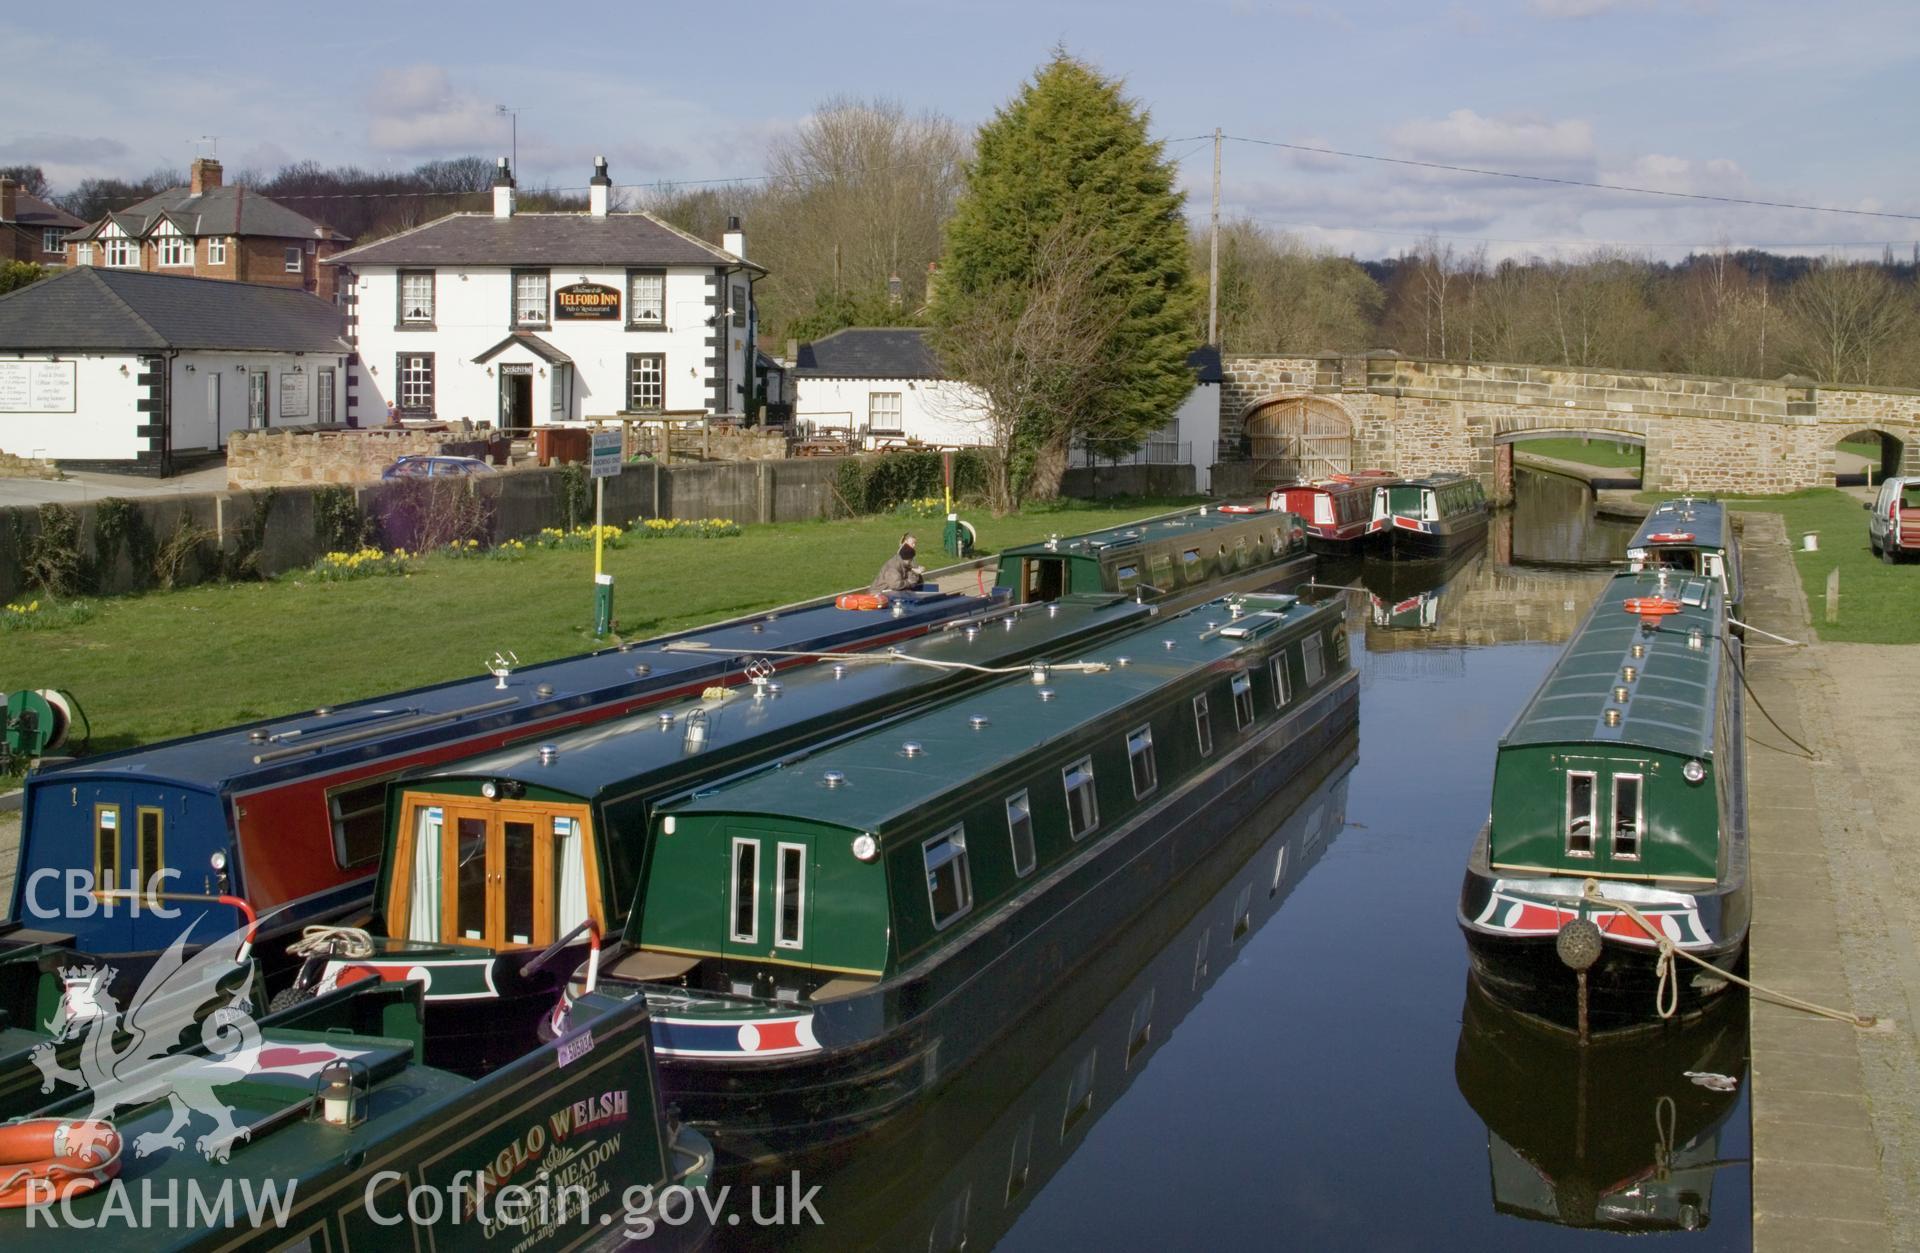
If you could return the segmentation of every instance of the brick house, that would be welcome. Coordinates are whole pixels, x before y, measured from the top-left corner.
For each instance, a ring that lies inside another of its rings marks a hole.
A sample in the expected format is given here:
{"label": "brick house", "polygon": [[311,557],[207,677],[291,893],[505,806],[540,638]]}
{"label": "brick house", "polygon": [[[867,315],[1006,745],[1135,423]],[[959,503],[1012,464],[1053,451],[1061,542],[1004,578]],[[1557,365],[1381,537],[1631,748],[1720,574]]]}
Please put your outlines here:
{"label": "brick house", "polygon": [[0,261],[20,261],[55,267],[66,265],[65,237],[86,225],[81,219],[28,193],[12,179],[0,178]]}
{"label": "brick house", "polygon": [[335,292],[335,271],[320,263],[352,242],[345,236],[242,186],[224,186],[220,162],[209,157],[193,161],[189,186],[171,188],[70,234],[65,241],[69,263],[227,280],[298,289],[332,302]]}

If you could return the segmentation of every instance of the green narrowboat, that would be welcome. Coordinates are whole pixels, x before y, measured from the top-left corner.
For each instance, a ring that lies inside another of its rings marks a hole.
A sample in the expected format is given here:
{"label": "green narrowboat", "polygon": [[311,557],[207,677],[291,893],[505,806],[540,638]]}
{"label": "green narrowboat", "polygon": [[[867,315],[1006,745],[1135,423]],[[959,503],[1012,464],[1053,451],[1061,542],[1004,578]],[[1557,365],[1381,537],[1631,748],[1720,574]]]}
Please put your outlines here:
{"label": "green narrowboat", "polygon": [[1740,553],[1728,512],[1721,502],[1686,498],[1666,501],[1655,507],[1641,524],[1627,547],[1628,569],[1636,571],[1659,566],[1678,573],[1711,579],[1719,584],[1728,612],[1738,616],[1742,593]]}
{"label": "green narrowboat", "polygon": [[30,1140],[45,1126],[52,1152],[89,1170],[83,1184],[30,1164],[20,1208],[0,1208],[0,1244],[12,1253],[71,1249],[75,1240],[119,1239],[142,1250],[332,1250],[428,1247],[441,1250],[566,1250],[615,1247],[637,1237],[690,1248],[706,1231],[662,1222],[661,1199],[670,1188],[701,1189],[709,1181],[713,1152],[702,1136],[662,1114],[644,998],[589,992],[574,1000],[564,1034],[473,1080],[422,1063],[422,1002],[418,983],[368,983],[325,996],[263,1019],[224,1017],[225,1035],[164,1056],[130,1078],[116,1073],[0,1129],[0,1138]]}
{"label": "green narrowboat", "polygon": [[1443,474],[1399,481],[1374,487],[1372,516],[1366,541],[1366,554],[1376,558],[1396,560],[1440,559],[1485,540],[1490,508],[1478,478],[1461,474]]}
{"label": "green narrowboat", "polygon": [[1702,1230],[1710,1224],[1714,1184],[1720,1168],[1743,1169],[1744,1159],[1729,1161],[1721,1140],[1738,1106],[1747,1068],[1746,1008],[1735,997],[1724,998],[1696,1022],[1623,1048],[1582,1046],[1562,1033],[1546,1032],[1494,1002],[1469,980],[1454,1068],[1460,1093],[1486,1127],[1492,1205],[1501,1214],[1564,1226],[1640,1234]]}
{"label": "green narrowboat", "polygon": [[392,816],[372,915],[360,934],[338,933],[339,942],[315,946],[295,985],[313,991],[372,976],[427,979],[435,1063],[477,1073],[527,1046],[545,1008],[555,1005],[590,944],[613,944],[629,929],[650,856],[649,830],[655,804],[713,780],[872,726],[912,708],[1045,658],[1066,658],[1120,631],[1152,621],[1160,611],[1113,596],[1076,594],[1044,605],[1007,604],[882,652],[839,657],[778,672],[743,657],[755,679],[596,726],[419,773],[394,784],[387,808]]}
{"label": "green narrowboat", "polygon": [[1086,666],[1059,666],[987,688],[656,809],[654,849],[637,922],[608,977],[644,979],[655,1012],[656,1044],[669,1097],[725,1151],[751,1157],[852,1134],[932,1088],[1045,998],[1251,811],[1357,723],[1357,692],[1340,605],[1252,595],[1218,600],[1082,653]]}
{"label": "green narrowboat", "polygon": [[1059,537],[1007,549],[1000,555],[995,590],[1020,603],[1050,601],[1068,594],[1118,593],[1178,609],[1233,592],[1287,588],[1311,578],[1314,566],[1303,522],[1297,515],[1259,505],[1228,505],[1189,512],[1069,538]]}
{"label": "green narrowboat", "polygon": [[[1593,891],[1633,908],[1674,946],[1725,969],[1744,953],[1750,913],[1740,644],[1728,631],[1721,590],[1715,581],[1658,568],[1615,576],[1497,748],[1490,819],[1473,846],[1458,911],[1475,975],[1494,997],[1560,1028],[1579,1029],[1583,998],[1593,1031],[1621,1030],[1699,1012],[1728,982],[1682,958],[1663,959],[1660,945],[1624,907],[1592,900]],[[1559,954],[1596,947],[1599,959],[1579,978]]]}

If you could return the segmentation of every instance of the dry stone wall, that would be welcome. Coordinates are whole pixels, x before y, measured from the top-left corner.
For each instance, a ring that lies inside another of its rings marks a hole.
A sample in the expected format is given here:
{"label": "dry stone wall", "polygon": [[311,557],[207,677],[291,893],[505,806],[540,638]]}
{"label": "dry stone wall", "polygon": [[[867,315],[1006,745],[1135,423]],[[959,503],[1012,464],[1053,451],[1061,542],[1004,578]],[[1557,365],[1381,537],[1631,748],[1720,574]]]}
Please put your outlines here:
{"label": "dry stone wall", "polygon": [[486,443],[454,434],[403,429],[335,429],[285,428],[233,432],[229,437],[227,456],[229,490],[313,484],[351,484],[379,482],[383,471],[399,457],[409,455],[484,456]]}

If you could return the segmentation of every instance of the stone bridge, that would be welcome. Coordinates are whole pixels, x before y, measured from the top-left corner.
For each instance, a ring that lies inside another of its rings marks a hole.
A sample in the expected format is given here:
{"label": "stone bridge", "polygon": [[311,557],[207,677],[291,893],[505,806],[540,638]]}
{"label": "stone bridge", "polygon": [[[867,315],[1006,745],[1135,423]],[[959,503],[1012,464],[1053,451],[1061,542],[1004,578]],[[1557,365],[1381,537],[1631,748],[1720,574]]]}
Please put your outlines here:
{"label": "stone bridge", "polygon": [[1920,473],[1920,457],[1907,452],[1920,435],[1920,391],[1828,386],[1793,377],[1772,381],[1628,371],[1431,361],[1377,352],[1360,355],[1307,357],[1226,356],[1221,401],[1221,438],[1225,447],[1246,446],[1252,454],[1252,487],[1295,477],[1378,467],[1402,474],[1449,471],[1473,473],[1504,503],[1511,495],[1511,444],[1545,436],[1587,436],[1645,447],[1643,483],[1650,490],[1755,493],[1785,492],[1835,482],[1835,444],[1865,430],[1883,435],[1883,471]]}

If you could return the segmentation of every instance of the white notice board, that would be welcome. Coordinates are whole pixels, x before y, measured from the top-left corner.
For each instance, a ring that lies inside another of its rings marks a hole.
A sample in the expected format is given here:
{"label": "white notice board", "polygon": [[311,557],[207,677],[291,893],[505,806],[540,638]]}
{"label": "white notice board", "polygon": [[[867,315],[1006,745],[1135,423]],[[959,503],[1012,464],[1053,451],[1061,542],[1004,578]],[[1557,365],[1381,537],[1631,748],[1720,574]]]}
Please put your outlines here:
{"label": "white notice board", "polygon": [[590,461],[591,477],[598,478],[617,476],[621,472],[623,436],[622,431],[596,431],[592,433],[591,457]]}
{"label": "white notice board", "polygon": [[286,372],[279,375],[280,397],[279,411],[282,418],[303,418],[309,415],[309,393],[306,374]]}
{"label": "white notice board", "polygon": [[76,391],[76,363],[69,361],[16,361],[0,361],[0,412],[44,412],[71,413],[75,411]]}

